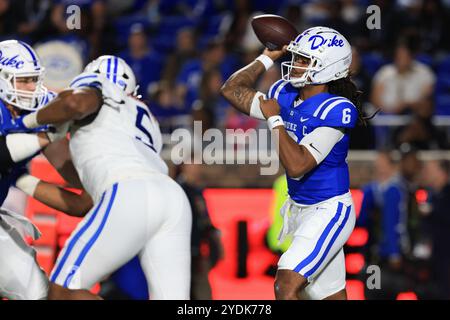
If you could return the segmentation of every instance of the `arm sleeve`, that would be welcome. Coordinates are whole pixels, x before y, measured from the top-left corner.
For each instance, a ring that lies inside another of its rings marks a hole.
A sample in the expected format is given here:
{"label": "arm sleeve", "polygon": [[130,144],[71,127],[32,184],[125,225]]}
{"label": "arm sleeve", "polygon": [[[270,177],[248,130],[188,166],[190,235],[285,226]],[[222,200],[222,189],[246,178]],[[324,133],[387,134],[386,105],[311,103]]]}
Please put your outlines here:
{"label": "arm sleeve", "polygon": [[99,89],[101,92],[103,78],[102,80],[99,74],[93,73],[83,73],[74,78],[70,85],[70,88],[74,89],[78,88],[87,87],[93,87]]}
{"label": "arm sleeve", "polygon": [[6,138],[6,146],[9,154],[13,162],[16,163],[24,160],[31,157],[37,153],[41,150],[41,148],[37,134],[16,133],[14,134],[9,134]]}
{"label": "arm sleeve", "polygon": [[31,157],[41,150],[38,136],[35,134],[15,133],[17,134],[11,134],[7,136],[0,136],[0,167],[2,172],[6,172],[17,163]]}
{"label": "arm sleeve", "polygon": [[340,130],[334,128],[326,127],[318,127],[308,134],[301,140],[300,145],[302,145],[309,151],[316,161],[318,165],[324,160],[331,151],[335,145],[337,143],[344,137],[344,133]]}

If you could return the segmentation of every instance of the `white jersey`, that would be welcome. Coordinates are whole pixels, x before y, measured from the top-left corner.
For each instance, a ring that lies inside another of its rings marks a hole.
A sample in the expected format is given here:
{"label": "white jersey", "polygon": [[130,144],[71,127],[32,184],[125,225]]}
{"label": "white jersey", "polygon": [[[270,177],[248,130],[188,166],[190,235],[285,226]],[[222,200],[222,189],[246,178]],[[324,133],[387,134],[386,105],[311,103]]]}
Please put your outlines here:
{"label": "white jersey", "polygon": [[[148,284],[149,296],[153,299],[188,299],[190,291],[191,257],[190,247],[192,215],[188,198],[181,187],[167,175],[168,168],[159,155],[162,147],[162,139],[158,124],[144,103],[126,95],[117,85],[108,80],[96,79],[99,74],[85,74],[80,76],[72,83],[72,87],[94,86],[102,90],[103,104],[97,113],[83,119],[81,127],[72,126],[72,137],[70,141],[70,149],[72,158],[83,185],[94,199],[94,205],[74,231],[61,251],[50,277],[50,281],[68,289],[88,289],[137,256]],[[167,201],[168,193],[171,198]]]}
{"label": "white jersey", "polygon": [[[71,130],[70,149],[73,162],[84,188],[95,200],[107,189],[115,183],[131,179],[139,178],[156,173],[168,174],[168,167],[160,156],[162,145],[162,138],[158,123],[144,103],[130,96],[123,94],[122,98],[126,101],[120,108],[103,104],[96,115],[92,115],[94,119],[88,124],[81,126],[72,125]],[[89,118],[81,121],[87,121]]]}

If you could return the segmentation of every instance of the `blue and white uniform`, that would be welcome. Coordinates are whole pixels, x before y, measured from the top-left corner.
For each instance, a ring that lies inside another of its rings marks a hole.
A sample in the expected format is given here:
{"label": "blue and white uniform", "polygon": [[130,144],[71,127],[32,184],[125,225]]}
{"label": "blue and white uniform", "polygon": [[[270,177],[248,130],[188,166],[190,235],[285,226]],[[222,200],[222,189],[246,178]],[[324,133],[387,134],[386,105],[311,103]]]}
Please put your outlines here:
{"label": "blue and white uniform", "polygon": [[279,260],[278,268],[292,270],[307,278],[309,284],[304,291],[308,298],[323,299],[345,288],[345,264],[343,247],[354,227],[355,221],[354,205],[349,190],[349,173],[346,159],[349,146],[349,135],[348,130],[354,127],[358,119],[358,110],[348,99],[328,93],[322,93],[302,101],[299,97],[299,90],[287,81],[279,80],[270,88],[267,97],[276,99],[280,106],[280,113],[288,133],[294,140],[309,150],[318,163],[316,167],[301,177],[287,177],[289,199],[284,206],[281,213],[285,219],[280,239],[289,234],[294,235],[292,244]]}
{"label": "blue and white uniform", "polygon": [[[12,212],[4,208],[0,208],[0,261],[0,296],[10,299],[28,300],[43,299],[47,298],[48,281],[44,271],[39,266],[36,261],[36,252],[32,247],[28,246],[24,239],[27,236],[31,236],[34,240],[40,238],[40,233],[37,229],[29,220],[22,216]],[[13,151],[8,147],[10,142],[16,143],[27,134],[21,133],[14,133],[2,138],[3,148],[9,148],[3,152],[11,154],[7,157],[2,153],[2,166],[0,169],[1,176],[0,181],[0,205],[2,205],[8,194],[10,187],[15,184],[17,178],[24,172],[26,165],[40,150],[30,151],[29,155],[24,158],[22,157],[18,160]],[[12,121],[11,115],[4,102],[0,100],[0,127],[7,124]],[[38,107],[39,108],[51,101],[56,96],[53,92],[48,92],[41,100]],[[43,128],[39,128],[29,131],[42,131]],[[14,141],[15,137],[19,139]]]}
{"label": "blue and white uniform", "polygon": [[[191,214],[188,199],[180,186],[167,175],[168,168],[160,156],[162,145],[162,138],[158,123],[144,103],[128,95],[115,84],[116,75],[112,73],[110,79],[103,82],[98,80],[96,74],[84,74],[76,78],[72,83],[72,88],[95,87],[102,90],[103,104],[97,113],[82,125],[72,124],[71,129],[70,149],[72,160],[84,187],[94,200],[94,206],[68,239],[58,258],[50,278],[52,282],[71,289],[88,289],[136,256],[138,256],[149,286],[150,298],[155,299],[188,299],[190,287],[190,244]],[[125,102],[122,106],[108,104],[108,99]]]}

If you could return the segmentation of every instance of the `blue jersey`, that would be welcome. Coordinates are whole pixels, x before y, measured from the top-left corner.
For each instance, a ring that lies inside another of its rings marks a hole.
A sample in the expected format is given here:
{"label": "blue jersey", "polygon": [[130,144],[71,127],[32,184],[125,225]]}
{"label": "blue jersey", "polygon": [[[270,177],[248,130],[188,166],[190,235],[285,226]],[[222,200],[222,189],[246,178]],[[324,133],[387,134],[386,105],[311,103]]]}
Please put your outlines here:
{"label": "blue jersey", "polygon": [[[6,168],[0,168],[0,205],[2,205],[8,194],[10,187],[15,184],[18,177],[26,171],[26,165],[29,160],[36,155],[29,158],[14,164],[13,166]],[[0,102],[0,126],[4,125],[12,121],[11,113],[1,99]],[[56,97],[56,93],[50,92],[39,101],[39,108],[44,106]],[[39,130],[39,128],[36,129]]]}
{"label": "blue jersey", "polygon": [[[303,137],[319,127],[330,127],[348,129],[355,127],[358,117],[358,112],[355,106],[346,98],[328,93],[321,93],[302,101],[299,96],[299,90],[286,81],[280,80],[273,84],[268,93],[268,98],[276,99],[280,106],[280,113],[288,133],[296,142],[300,143]],[[296,203],[311,205],[348,192],[349,188],[349,172],[346,159],[349,146],[349,135],[348,130],[344,130],[344,136],[332,149],[325,159],[316,167],[302,177],[298,179],[287,176],[288,190],[289,195]]]}
{"label": "blue jersey", "polygon": [[16,181],[22,174],[26,172],[26,163],[30,160],[26,158],[26,160],[16,163],[12,167],[8,168],[2,168],[1,172],[0,181],[0,206],[2,205],[6,198],[9,192],[9,188],[14,185]]}

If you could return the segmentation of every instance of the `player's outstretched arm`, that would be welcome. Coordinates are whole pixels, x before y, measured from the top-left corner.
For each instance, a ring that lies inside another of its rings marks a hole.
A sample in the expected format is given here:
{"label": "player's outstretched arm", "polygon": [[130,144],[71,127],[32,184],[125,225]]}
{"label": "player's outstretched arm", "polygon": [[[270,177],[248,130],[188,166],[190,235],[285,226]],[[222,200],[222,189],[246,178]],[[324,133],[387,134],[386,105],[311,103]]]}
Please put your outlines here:
{"label": "player's outstretched arm", "polygon": [[252,63],[234,73],[224,84],[221,89],[221,93],[230,104],[238,110],[248,115],[250,114],[251,104],[256,93],[254,88],[255,83],[259,77],[265,70],[264,65],[259,61],[253,61]]}
{"label": "player's outstretched arm", "polygon": [[270,66],[276,60],[285,54],[286,50],[286,46],[282,50],[272,51],[265,49],[262,55],[250,64],[234,73],[224,84],[221,89],[222,95],[238,110],[248,115],[252,115],[252,103],[257,92],[254,88],[255,84],[258,79]]}
{"label": "player's outstretched arm", "polygon": [[71,120],[80,120],[91,114],[95,113],[101,106],[103,101],[101,91],[92,87],[83,87],[81,88],[65,90],[58,94],[59,95],[43,108],[36,112],[31,113],[25,116],[17,118],[14,123],[12,128],[6,128],[10,132],[15,132],[39,127],[43,125],[62,125]]}
{"label": "player's outstretched arm", "polygon": [[71,216],[80,217],[84,217],[93,206],[93,201],[89,194],[83,190],[81,194],[74,193],[61,187],[44,181],[40,181],[37,186],[34,192],[33,197],[46,205]]}
{"label": "player's outstretched arm", "polygon": [[65,181],[69,183],[71,187],[83,189],[83,187],[77,172],[73,164],[69,148],[69,142],[67,138],[65,138],[53,142],[48,145],[43,151],[44,155],[50,163],[58,172],[62,176]]}
{"label": "player's outstretched arm", "polygon": [[83,88],[66,90],[61,93],[45,107],[36,113],[36,120],[37,124],[61,124],[71,120],[80,120],[95,112],[100,108],[102,100],[101,92],[97,89],[84,87]]}
{"label": "player's outstretched arm", "polygon": [[32,197],[50,207],[63,212],[71,216],[82,217],[87,214],[94,204],[89,194],[83,190],[81,194],[79,194],[72,192],[54,184],[43,181],[29,174],[24,174],[16,181],[16,187]]}

